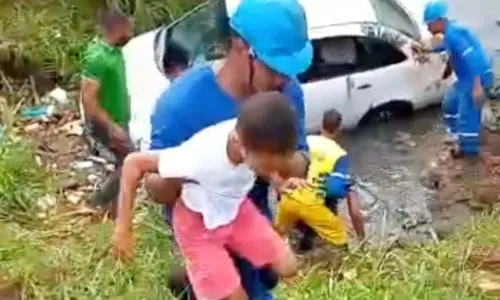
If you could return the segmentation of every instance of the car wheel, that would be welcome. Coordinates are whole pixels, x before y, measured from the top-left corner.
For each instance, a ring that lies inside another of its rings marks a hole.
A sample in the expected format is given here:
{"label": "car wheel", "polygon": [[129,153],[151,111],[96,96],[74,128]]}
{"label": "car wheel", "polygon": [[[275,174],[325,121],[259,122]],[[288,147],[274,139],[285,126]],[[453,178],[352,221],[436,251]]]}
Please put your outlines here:
{"label": "car wheel", "polygon": [[389,109],[382,109],[375,114],[373,120],[374,121],[378,123],[387,123],[392,120],[394,116],[393,112]]}
{"label": "car wheel", "polygon": [[413,112],[413,108],[411,103],[406,101],[392,101],[376,108],[372,109],[364,116],[360,122],[360,125],[366,125],[376,123],[386,123],[392,120],[397,118],[401,118],[410,116]]}

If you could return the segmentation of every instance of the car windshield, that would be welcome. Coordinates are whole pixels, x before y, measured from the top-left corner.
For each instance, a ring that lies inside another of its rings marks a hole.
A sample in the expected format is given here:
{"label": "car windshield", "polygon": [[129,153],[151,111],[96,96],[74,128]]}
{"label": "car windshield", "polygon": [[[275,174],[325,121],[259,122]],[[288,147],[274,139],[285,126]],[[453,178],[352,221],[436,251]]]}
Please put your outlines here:
{"label": "car windshield", "polygon": [[396,0],[370,0],[374,8],[378,21],[383,25],[400,31],[416,40],[420,40],[421,37],[419,27],[412,18],[405,10],[400,3]]}
{"label": "car windshield", "polygon": [[174,43],[184,49],[189,56],[189,60],[190,64],[218,59],[224,57],[226,48],[225,43],[227,40],[227,20],[225,4],[223,0],[216,0],[214,1],[209,1],[201,5],[174,23],[166,27],[165,38],[165,46],[169,43]]}

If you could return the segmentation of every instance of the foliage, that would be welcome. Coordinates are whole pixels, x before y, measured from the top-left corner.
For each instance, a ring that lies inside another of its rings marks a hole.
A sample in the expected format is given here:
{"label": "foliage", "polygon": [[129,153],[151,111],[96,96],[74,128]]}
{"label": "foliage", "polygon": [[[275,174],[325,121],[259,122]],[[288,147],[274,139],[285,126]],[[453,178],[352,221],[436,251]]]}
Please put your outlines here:
{"label": "foliage", "polygon": [[7,140],[3,140],[0,144],[0,221],[15,222],[27,225],[34,225],[36,222],[36,207],[38,199],[51,191],[50,175],[37,165],[35,158],[33,154],[26,145],[20,142],[15,142]]}
{"label": "foliage", "polygon": [[16,54],[9,59],[14,61],[18,68],[24,71],[33,72],[34,65],[42,66],[47,71],[65,75],[73,73],[77,70],[80,55],[88,42],[97,32],[96,24],[97,10],[105,4],[119,6],[132,16],[137,28],[137,34],[167,23],[176,18],[199,1],[195,0],[81,0],[46,0],[42,1],[14,0],[2,0],[0,4],[0,18],[1,54],[3,60],[9,51]]}

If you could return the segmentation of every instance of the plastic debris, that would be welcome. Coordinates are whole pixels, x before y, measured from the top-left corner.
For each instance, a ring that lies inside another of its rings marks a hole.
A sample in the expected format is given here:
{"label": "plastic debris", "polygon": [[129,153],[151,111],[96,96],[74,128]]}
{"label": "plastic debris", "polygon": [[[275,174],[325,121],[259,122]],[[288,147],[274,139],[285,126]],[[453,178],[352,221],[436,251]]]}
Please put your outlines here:
{"label": "plastic debris", "polygon": [[72,164],[72,168],[78,170],[84,170],[89,169],[94,167],[94,163],[91,161],[77,161],[79,162],[75,162]]}
{"label": "plastic debris", "polygon": [[39,106],[33,106],[24,108],[21,112],[21,117],[25,119],[40,119],[50,117],[54,115],[56,111],[56,110],[55,106],[51,105],[41,105]]}
{"label": "plastic debris", "polygon": [[48,103],[53,103],[64,106],[69,104],[70,102],[67,91],[59,87],[56,87],[56,88],[47,93],[42,99],[43,102]]}

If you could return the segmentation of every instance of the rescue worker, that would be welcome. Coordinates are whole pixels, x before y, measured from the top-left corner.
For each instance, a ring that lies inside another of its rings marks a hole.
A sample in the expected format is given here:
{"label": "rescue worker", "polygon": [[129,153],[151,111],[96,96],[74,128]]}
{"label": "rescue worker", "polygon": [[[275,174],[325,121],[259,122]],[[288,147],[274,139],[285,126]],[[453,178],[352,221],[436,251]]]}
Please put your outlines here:
{"label": "rescue worker", "polygon": [[[481,114],[483,102],[489,90],[493,87],[494,77],[491,60],[476,34],[469,27],[448,18],[448,6],[444,0],[433,0],[426,4],[424,12],[424,21],[427,25],[429,30],[434,36],[434,43],[432,51],[436,52],[447,51],[453,68],[458,80],[447,93],[443,104],[444,116],[448,131],[453,140],[458,142],[458,148],[454,148],[452,152],[457,155],[472,156],[477,156],[479,152],[481,120]],[[436,43],[437,39],[442,43]]]}

